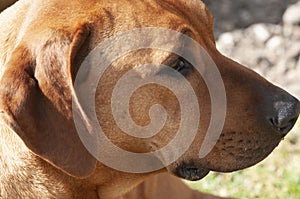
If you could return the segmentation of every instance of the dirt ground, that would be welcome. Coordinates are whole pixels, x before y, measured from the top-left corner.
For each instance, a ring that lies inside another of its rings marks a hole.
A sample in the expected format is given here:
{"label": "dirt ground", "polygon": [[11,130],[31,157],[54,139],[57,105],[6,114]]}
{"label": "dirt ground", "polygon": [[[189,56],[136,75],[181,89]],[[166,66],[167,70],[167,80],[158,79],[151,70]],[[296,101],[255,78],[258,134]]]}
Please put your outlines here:
{"label": "dirt ground", "polygon": [[270,0],[266,1],[260,0],[207,0],[202,0],[213,14],[215,18],[215,35],[218,37],[221,33],[231,31],[235,29],[239,29],[248,27],[252,24],[259,23],[263,23],[282,24],[282,16],[288,6],[298,1],[296,0]]}
{"label": "dirt ground", "polygon": [[293,94],[300,98],[300,11],[300,0],[270,0],[266,1],[256,0],[204,0],[210,10],[213,14],[215,19],[215,36],[217,40],[217,46],[221,52],[239,62],[255,70],[274,83],[283,87]]}

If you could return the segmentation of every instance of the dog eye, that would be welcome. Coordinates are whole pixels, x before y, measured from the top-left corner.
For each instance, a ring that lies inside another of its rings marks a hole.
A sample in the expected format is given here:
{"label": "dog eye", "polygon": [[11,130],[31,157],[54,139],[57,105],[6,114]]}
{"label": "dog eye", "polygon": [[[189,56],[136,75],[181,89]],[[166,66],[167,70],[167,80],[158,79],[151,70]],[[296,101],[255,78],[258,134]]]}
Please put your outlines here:
{"label": "dog eye", "polygon": [[173,68],[174,69],[183,74],[184,75],[188,73],[186,72],[189,72],[193,67],[188,61],[181,57],[179,57],[172,66]]}

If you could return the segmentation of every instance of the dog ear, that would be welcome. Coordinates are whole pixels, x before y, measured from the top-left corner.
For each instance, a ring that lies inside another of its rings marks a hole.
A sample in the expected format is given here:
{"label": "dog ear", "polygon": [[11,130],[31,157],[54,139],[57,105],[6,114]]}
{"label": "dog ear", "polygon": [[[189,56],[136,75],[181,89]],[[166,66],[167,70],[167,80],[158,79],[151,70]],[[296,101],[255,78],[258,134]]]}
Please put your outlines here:
{"label": "dog ear", "polygon": [[73,176],[80,177],[85,177],[91,174],[94,170],[96,166],[96,160],[87,150],[82,143],[78,135],[74,124],[72,110],[72,97],[73,89],[72,80],[74,59],[77,55],[79,50],[86,40],[90,30],[84,25],[72,33],[56,32],[42,42],[38,43],[38,47],[33,50],[21,45],[13,52],[9,60],[5,66],[5,70],[0,82],[0,100],[1,116],[8,127],[15,131],[31,151],[54,166]]}

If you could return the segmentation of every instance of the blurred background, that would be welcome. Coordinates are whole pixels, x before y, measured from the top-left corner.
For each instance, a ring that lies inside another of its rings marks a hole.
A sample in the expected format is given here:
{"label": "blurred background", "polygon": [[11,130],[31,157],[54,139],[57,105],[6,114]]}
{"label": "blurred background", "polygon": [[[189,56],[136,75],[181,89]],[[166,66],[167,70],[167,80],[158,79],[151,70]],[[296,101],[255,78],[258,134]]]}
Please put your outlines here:
{"label": "blurred background", "polygon": [[[215,35],[218,49],[224,54],[258,72],[272,82],[284,88],[300,99],[300,0],[270,0],[266,1],[258,0],[203,0],[214,16],[215,22]],[[195,189],[221,196],[229,196],[244,199],[300,199],[300,121],[298,121],[292,132],[283,140],[279,146],[269,157],[259,164],[251,168],[241,171],[228,174],[212,173],[202,180],[198,182],[186,182],[190,186]]]}

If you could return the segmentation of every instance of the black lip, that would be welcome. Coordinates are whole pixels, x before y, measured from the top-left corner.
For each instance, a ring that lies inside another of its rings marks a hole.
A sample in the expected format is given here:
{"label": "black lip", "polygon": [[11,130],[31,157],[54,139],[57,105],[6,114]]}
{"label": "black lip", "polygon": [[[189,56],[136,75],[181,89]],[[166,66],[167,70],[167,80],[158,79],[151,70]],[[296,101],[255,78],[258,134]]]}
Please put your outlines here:
{"label": "black lip", "polygon": [[197,167],[193,165],[188,165],[184,164],[176,168],[175,174],[179,177],[190,181],[197,181],[205,177],[209,172],[209,170],[204,168]]}

